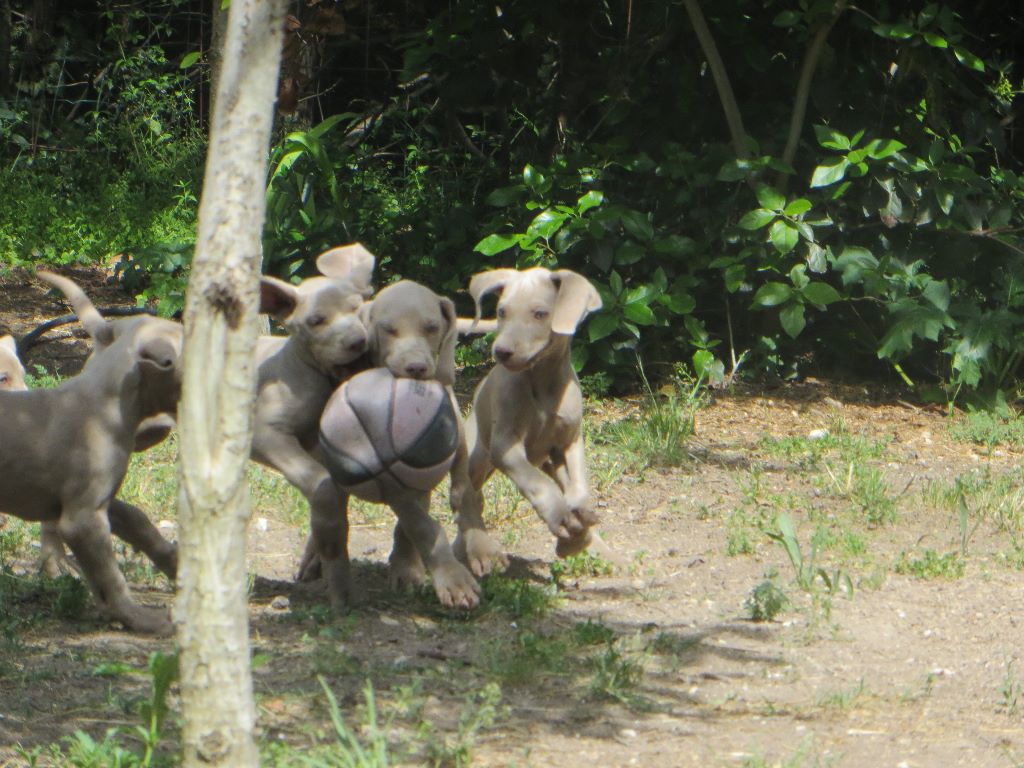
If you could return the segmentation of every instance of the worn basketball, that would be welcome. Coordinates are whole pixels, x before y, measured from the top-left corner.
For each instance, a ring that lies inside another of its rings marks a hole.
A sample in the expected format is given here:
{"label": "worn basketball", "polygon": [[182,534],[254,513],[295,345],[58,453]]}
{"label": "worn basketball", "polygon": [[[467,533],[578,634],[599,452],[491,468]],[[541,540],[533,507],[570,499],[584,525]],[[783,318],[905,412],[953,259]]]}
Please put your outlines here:
{"label": "worn basketball", "polygon": [[452,465],[458,442],[458,420],[452,402],[444,385],[437,381],[396,378],[385,368],[375,368],[360,373],[343,383],[328,400],[320,420],[320,443],[326,467],[337,484],[348,493],[369,501],[382,502],[388,489],[403,489],[424,492],[432,490],[443,478]]}

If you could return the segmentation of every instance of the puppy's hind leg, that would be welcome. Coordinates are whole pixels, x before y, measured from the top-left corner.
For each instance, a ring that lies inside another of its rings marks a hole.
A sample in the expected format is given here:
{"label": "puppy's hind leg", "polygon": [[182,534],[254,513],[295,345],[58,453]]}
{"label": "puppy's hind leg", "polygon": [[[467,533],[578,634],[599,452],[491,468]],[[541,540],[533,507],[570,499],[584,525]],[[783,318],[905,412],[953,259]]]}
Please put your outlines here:
{"label": "puppy's hind leg", "polygon": [[389,582],[392,589],[397,589],[420,586],[425,582],[427,573],[422,557],[414,544],[405,533],[402,528],[401,521],[396,521],[393,536],[393,548],[389,558]]}
{"label": "puppy's hind leg", "polygon": [[58,527],[60,536],[70,547],[100,606],[112,618],[118,620],[134,631],[160,635],[170,635],[174,628],[166,611],[138,605],[132,600],[127,584],[115,561],[106,508],[78,508],[64,510]]}
{"label": "puppy's hind leg", "polygon": [[467,442],[472,446],[467,459],[457,456],[451,472],[451,507],[456,517],[458,531],[452,548],[457,559],[466,564],[476,577],[481,577],[494,570],[507,568],[508,560],[500,545],[488,534],[483,518],[483,500],[482,487],[494,469],[486,449],[475,437],[475,423],[471,415],[467,423]]}
{"label": "puppy's hind leg", "polygon": [[152,523],[146,514],[138,508],[115,497],[111,502],[108,512],[108,516],[112,533],[117,536],[137,550],[146,554],[156,567],[172,580],[176,578],[177,566],[177,545],[167,540]]}

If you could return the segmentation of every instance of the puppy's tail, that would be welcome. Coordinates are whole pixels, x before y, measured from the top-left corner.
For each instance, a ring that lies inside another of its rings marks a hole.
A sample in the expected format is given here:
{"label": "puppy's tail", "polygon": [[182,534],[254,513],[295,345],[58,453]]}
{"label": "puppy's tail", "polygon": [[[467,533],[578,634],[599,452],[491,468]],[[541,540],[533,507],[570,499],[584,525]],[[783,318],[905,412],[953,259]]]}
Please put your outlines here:
{"label": "puppy's tail", "polygon": [[91,301],[77,284],[67,278],[45,270],[38,270],[37,276],[64,294],[74,310],[83,326],[97,345],[104,346],[109,345],[113,340],[113,328],[102,316]]}
{"label": "puppy's tail", "polygon": [[460,317],[456,319],[457,331],[459,335],[486,334],[497,331],[497,322],[491,319],[469,318],[464,318]]}

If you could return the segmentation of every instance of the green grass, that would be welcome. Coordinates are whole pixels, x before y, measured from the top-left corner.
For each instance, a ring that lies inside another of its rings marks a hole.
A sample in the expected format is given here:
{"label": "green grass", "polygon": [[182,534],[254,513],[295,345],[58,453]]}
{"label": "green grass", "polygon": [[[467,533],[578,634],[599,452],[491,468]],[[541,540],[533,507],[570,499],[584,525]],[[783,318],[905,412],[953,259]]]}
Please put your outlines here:
{"label": "green grass", "polygon": [[920,557],[913,557],[905,552],[901,552],[894,565],[895,572],[902,575],[906,575],[923,580],[956,580],[964,576],[966,564],[958,552],[949,552],[941,555],[931,549],[925,549]]}
{"label": "green grass", "polygon": [[1024,447],[1024,418],[1015,413],[1008,416],[1004,416],[988,411],[975,411],[949,422],[949,431],[952,437],[959,441],[983,445],[990,449],[1002,445],[1018,448]]}
{"label": "green grass", "polygon": [[626,466],[636,471],[650,467],[677,467],[687,462],[689,458],[687,443],[694,434],[696,413],[706,403],[701,381],[693,382],[678,375],[658,391],[649,388],[637,415],[606,423],[591,431],[591,439],[594,444],[604,446],[621,456]]}

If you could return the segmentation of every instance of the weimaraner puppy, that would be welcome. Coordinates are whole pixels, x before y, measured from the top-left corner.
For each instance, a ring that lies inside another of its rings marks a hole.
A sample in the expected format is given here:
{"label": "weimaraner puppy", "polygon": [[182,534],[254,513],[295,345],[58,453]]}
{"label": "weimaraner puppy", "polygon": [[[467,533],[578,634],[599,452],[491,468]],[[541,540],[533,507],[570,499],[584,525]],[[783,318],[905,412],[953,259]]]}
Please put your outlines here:
{"label": "weimaraner puppy", "polygon": [[[459,330],[467,330],[466,323],[457,318],[453,302],[416,282],[403,280],[383,288],[363,310],[369,337],[369,356],[371,365],[387,367],[395,377],[438,381],[445,385],[457,413],[459,412],[452,388],[455,378],[455,349]],[[480,588],[471,573],[455,558],[444,530],[429,514],[430,493],[392,491],[386,501],[398,517],[394,532],[394,544],[390,559],[390,580],[393,586],[422,584],[428,571],[439,599],[444,606],[471,609],[479,604]],[[465,473],[467,456],[463,425],[459,418],[459,438],[453,471]]]}
{"label": "weimaraner puppy", "polygon": [[[61,564],[67,562],[63,543],[59,534],[57,521],[43,521],[41,525],[41,538],[39,570],[54,579],[60,574]],[[0,338],[0,390],[23,391],[27,389],[24,369],[17,355],[17,348],[14,338],[8,335]],[[164,440],[174,426],[174,417],[168,413],[162,413],[143,420],[136,433],[134,451],[142,451]],[[153,543],[161,553],[159,567],[173,579],[176,566],[175,547],[171,542]],[[110,503],[116,507],[115,517],[144,513],[119,499],[115,499]]]}
{"label": "weimaraner puppy", "polygon": [[258,347],[258,390],[255,413],[252,458],[281,472],[308,500],[311,512],[311,534],[298,577],[309,578],[315,563],[321,568],[327,581],[331,603],[336,610],[344,610],[353,600],[347,544],[346,496],[340,493],[318,456],[319,419],[328,398],[341,381],[366,365],[367,333],[358,312],[372,289],[373,256],[361,245],[355,244],[331,249],[317,258],[317,266],[323,276],[306,279],[298,287],[267,276],[261,281],[261,309],[283,324],[289,334],[285,337],[261,337]]}
{"label": "weimaraner puppy", "polygon": [[15,340],[11,335],[0,336],[0,390],[22,391],[27,389],[24,369],[17,355],[17,348]]}
{"label": "weimaraner puppy", "polygon": [[509,476],[558,539],[556,551],[562,558],[586,548],[592,540],[590,529],[597,521],[589,493],[581,428],[583,396],[569,355],[573,333],[585,316],[603,306],[599,294],[583,276],[568,270],[551,271],[539,267],[526,270],[498,269],[476,274],[469,287],[480,317],[481,298],[498,292],[497,334],[492,347],[497,363],[475,390],[472,409],[465,422],[469,455],[468,472],[452,474],[452,507],[457,511],[459,532],[454,546],[456,554],[479,576],[506,563],[505,556],[486,531],[482,516],[483,499],[481,489],[496,467]]}
{"label": "weimaraner puppy", "polygon": [[109,322],[101,317],[84,293],[71,280],[42,271],[37,275],[66,295],[97,348],[82,372],[53,389],[0,392],[0,510],[31,521],[55,522],[61,539],[70,546],[102,610],[135,631],[169,635],[173,627],[165,610],[136,605],[115,560],[110,531],[144,552],[163,570],[173,577],[176,567],[176,552],[141,511],[113,498],[124,477],[140,424],[147,418],[174,411],[180,391],[181,324],[146,316]]}

